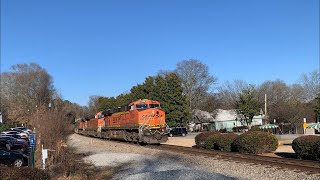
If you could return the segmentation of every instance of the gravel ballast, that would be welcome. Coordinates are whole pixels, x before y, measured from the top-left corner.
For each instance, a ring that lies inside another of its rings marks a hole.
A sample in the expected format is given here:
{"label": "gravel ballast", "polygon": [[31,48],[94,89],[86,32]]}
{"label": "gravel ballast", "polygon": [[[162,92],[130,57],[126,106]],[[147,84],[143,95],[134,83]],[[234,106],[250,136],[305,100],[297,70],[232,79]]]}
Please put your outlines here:
{"label": "gravel ballast", "polygon": [[291,179],[320,179],[320,176],[314,175],[308,175],[304,173],[298,173],[291,170],[280,170],[273,167],[268,167],[260,165],[255,165],[244,163],[238,163],[214,158],[210,158],[197,155],[192,156],[188,155],[162,151],[161,150],[151,149],[141,146],[104,140],[73,134],[68,139],[68,145],[74,147],[78,153],[89,154],[84,159],[85,162],[89,162],[98,167],[105,166],[109,166],[118,167],[119,171],[113,176],[113,179],[196,179]]}

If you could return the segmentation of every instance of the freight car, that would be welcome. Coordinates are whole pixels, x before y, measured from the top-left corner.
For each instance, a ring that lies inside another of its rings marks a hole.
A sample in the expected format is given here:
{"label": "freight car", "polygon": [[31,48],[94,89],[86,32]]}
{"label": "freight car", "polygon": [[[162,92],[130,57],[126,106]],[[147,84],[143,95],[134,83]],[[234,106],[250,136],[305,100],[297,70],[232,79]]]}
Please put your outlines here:
{"label": "freight car", "polygon": [[160,104],[158,101],[143,99],[131,103],[127,106],[120,107],[116,109],[108,110],[97,113],[94,118],[89,120],[83,119],[77,121],[75,132],[79,134],[96,137],[107,139],[114,139],[127,141],[131,142],[135,142],[151,144],[157,144],[168,141],[167,135],[169,131],[168,127],[165,121],[165,112],[160,108]]}

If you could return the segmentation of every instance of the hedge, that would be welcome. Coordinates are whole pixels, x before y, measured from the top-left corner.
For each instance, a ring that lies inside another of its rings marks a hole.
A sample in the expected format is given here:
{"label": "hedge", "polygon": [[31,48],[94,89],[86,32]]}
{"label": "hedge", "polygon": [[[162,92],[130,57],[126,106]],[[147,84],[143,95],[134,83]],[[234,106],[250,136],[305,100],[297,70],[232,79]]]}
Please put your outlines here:
{"label": "hedge", "polygon": [[252,128],[248,131],[264,131],[264,130],[259,128],[259,126],[255,126],[251,127]]}
{"label": "hedge", "polygon": [[231,145],[235,140],[236,139],[237,139],[239,135],[232,133],[228,133],[226,134],[222,134],[220,137],[216,142],[217,149],[223,151],[229,151],[230,153],[231,149]]}
{"label": "hedge", "polygon": [[219,133],[217,132],[205,132],[198,134],[195,138],[195,142],[198,147],[202,147],[205,148],[205,140],[211,135]]}
{"label": "hedge", "polygon": [[278,146],[278,141],[276,137],[270,133],[266,132],[258,131],[249,131],[239,136],[231,145],[232,151],[234,151],[242,153],[259,154],[263,153],[272,152],[276,150]]}
{"label": "hedge", "polygon": [[220,138],[221,140],[222,134],[218,133],[215,133],[211,135],[206,138],[205,143],[205,148],[208,149],[213,149],[218,150],[217,141],[219,141]]}
{"label": "hedge", "polygon": [[292,147],[296,154],[298,158],[312,160],[320,160],[320,136],[309,135],[307,136],[302,136],[297,138],[293,140],[292,145]]}

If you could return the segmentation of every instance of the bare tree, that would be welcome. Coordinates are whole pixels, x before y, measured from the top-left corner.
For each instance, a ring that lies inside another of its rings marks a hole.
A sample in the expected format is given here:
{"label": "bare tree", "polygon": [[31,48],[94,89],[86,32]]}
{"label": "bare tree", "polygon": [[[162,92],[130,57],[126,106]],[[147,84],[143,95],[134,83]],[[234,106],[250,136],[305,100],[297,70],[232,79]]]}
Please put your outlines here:
{"label": "bare tree", "polygon": [[183,91],[186,96],[188,100],[190,111],[191,113],[192,109],[193,109],[197,108],[204,98],[206,96],[207,92],[210,88],[217,80],[217,78],[211,75],[210,75],[208,66],[202,63],[198,60],[191,59],[189,60],[184,60],[178,63],[176,66],[175,72],[178,74],[182,81]]}
{"label": "bare tree", "polygon": [[212,93],[208,93],[204,99],[204,101],[200,104],[198,109],[200,110],[209,112],[214,113],[216,109],[220,108],[224,105],[221,104],[224,102],[219,99],[217,98],[219,98],[218,94]]}
{"label": "bare tree", "polygon": [[309,102],[313,100],[317,97],[317,95],[320,91],[320,75],[319,71],[316,70],[308,74],[303,74],[300,79],[300,82],[304,90],[303,98],[305,102]]}
{"label": "bare tree", "polygon": [[20,121],[25,121],[27,115],[37,108],[34,107],[39,107],[43,105],[47,105],[51,100],[55,90],[52,83],[52,79],[45,69],[36,64],[33,63],[29,64],[18,64],[11,67],[11,72],[1,73],[1,99],[8,103],[5,105],[8,109],[8,119]]}
{"label": "bare tree", "polygon": [[239,99],[239,95],[241,94],[243,90],[249,87],[249,86],[245,81],[241,80],[235,80],[232,82],[226,81],[224,84],[217,88],[218,92],[218,96],[220,100],[222,109],[231,109],[235,108],[236,101]]}
{"label": "bare tree", "polygon": [[277,123],[290,123],[292,128],[294,128],[297,132],[298,127],[302,127],[302,119],[306,116],[308,120],[312,118],[308,115],[312,113],[312,107],[309,103],[305,103],[304,97],[305,94],[303,86],[299,84],[294,84],[289,86],[284,82],[280,80],[274,81],[267,81],[262,84],[258,89],[260,105],[264,103],[264,95],[267,94],[267,105],[269,120],[272,121],[275,119]]}
{"label": "bare tree", "polygon": [[268,119],[270,120],[277,119],[277,122],[285,120],[282,114],[282,109],[285,108],[285,103],[289,100],[290,96],[290,90],[289,86],[285,85],[287,84],[281,80],[277,80],[273,81],[266,81],[258,87],[258,96],[259,104],[262,108],[263,107],[265,94],[267,94],[267,108],[268,112],[267,113],[269,118]]}
{"label": "bare tree", "polygon": [[94,95],[89,97],[88,108],[89,113],[88,111],[88,113],[91,115],[94,115],[97,111],[98,113],[99,107],[99,99],[101,96]]}

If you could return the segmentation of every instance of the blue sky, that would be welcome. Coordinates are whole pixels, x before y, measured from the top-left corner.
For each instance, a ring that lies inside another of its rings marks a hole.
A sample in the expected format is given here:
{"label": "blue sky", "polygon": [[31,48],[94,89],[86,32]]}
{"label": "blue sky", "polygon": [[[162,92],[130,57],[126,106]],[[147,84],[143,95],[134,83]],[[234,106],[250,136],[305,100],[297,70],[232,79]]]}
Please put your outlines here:
{"label": "blue sky", "polygon": [[159,70],[173,70],[178,61],[192,58],[200,60],[209,67],[210,73],[219,79],[219,84],[237,79],[241,79],[250,83],[259,84],[267,80],[281,79],[290,84],[296,82],[303,73],[308,73],[319,68],[319,0],[211,0],[194,1],[182,0],[133,0],[55,0],[49,1],[37,0],[1,0],[1,72],[8,71],[10,66],[19,63],[37,63],[47,70],[53,77],[55,86],[63,98],[86,106],[90,95],[116,96],[129,90],[133,86],[144,81],[147,76],[156,75]]}

